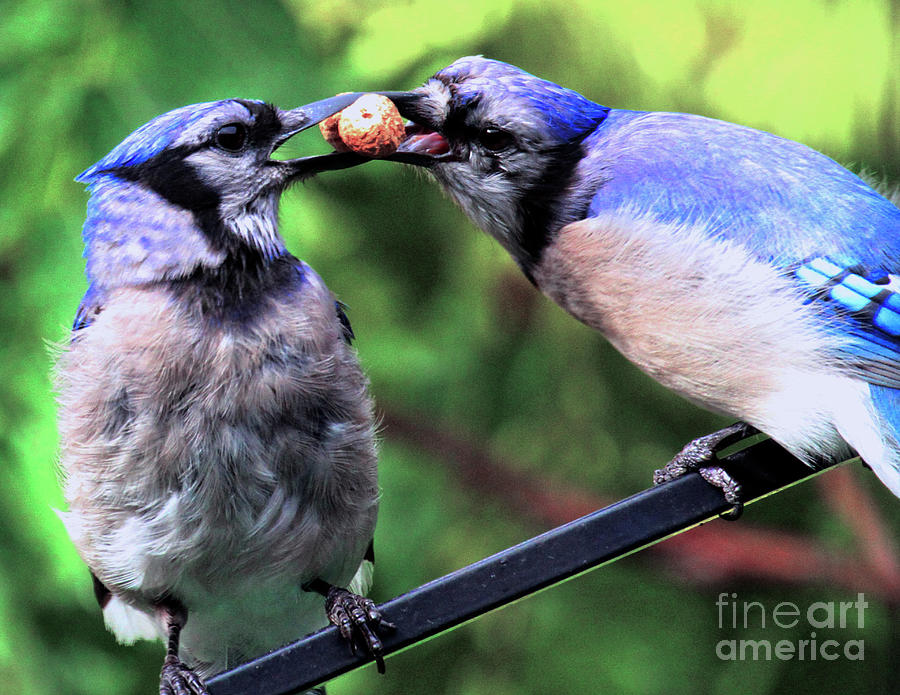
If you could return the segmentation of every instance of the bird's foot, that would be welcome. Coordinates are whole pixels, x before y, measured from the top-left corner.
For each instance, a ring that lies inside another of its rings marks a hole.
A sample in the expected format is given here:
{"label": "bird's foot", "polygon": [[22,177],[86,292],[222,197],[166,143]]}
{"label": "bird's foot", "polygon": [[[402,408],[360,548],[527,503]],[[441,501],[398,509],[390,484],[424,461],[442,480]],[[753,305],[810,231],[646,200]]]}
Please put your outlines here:
{"label": "bird's foot", "polygon": [[662,468],[655,472],[653,480],[655,485],[679,478],[691,472],[698,472],[709,484],[721,489],[727,502],[732,505],[732,509],[720,516],[728,520],[736,520],[742,515],[743,507],[741,486],[729,473],[715,463],[717,452],[747,437],[759,433],[756,429],[745,423],[736,424],[694,440],[686,445],[677,455]]}
{"label": "bird's foot", "polygon": [[325,596],[325,608],[329,621],[339,629],[341,635],[348,643],[352,652],[356,653],[357,641],[361,642],[375,660],[379,674],[385,672],[383,646],[378,634],[379,629],[395,630],[395,625],[387,620],[372,600],[344,589],[331,586]]}
{"label": "bird's foot", "polygon": [[165,658],[160,677],[160,695],[209,695],[204,683],[196,673],[173,655],[169,654]]}

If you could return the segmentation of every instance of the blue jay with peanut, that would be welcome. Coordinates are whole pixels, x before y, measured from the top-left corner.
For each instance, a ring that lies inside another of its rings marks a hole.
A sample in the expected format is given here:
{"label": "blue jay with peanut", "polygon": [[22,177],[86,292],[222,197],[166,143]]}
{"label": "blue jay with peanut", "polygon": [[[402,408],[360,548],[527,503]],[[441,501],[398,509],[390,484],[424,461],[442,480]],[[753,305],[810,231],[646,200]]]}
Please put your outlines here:
{"label": "blue jay with peanut", "polygon": [[362,597],[371,578],[372,542],[378,499],[373,408],[351,340],[352,332],[340,305],[313,269],[287,252],[276,223],[279,198],[288,186],[322,171],[356,164],[346,153],[274,161],[272,152],[291,137],[351,103],[352,93],[286,111],[259,101],[235,99],[193,105],[171,111],[145,124],[77,178],[91,190],[83,236],[89,287],[77,312],[71,339],[59,355],[56,380],[60,406],[61,460],[68,511],[60,514],[79,553],[89,567],[106,624],[122,642],[159,638],[168,642],[160,683],[160,695],[203,695],[205,677],[323,627],[330,619],[348,640],[362,644],[383,667],[378,628],[391,627],[370,600]]}
{"label": "blue jay with peanut", "polygon": [[505,248],[531,282],[579,320],[602,333],[623,354],[651,376],[699,405],[740,419],[737,425],[691,443],[654,478],[659,483],[693,469],[721,488],[739,512],[740,486],[715,464],[715,451],[755,429],[766,433],[807,463],[857,452],[891,490],[900,497],[900,209],[858,177],[813,149],[765,132],[696,115],[611,109],[506,63],[475,56],[459,59],[412,92],[392,97],[411,125],[394,160],[424,167],[470,218]]}

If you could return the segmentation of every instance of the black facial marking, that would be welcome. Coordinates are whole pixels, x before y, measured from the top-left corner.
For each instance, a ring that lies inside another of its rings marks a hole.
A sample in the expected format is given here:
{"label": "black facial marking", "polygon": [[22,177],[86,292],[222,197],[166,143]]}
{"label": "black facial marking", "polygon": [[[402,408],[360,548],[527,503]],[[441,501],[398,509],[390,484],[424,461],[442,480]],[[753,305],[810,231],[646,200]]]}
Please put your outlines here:
{"label": "black facial marking", "polygon": [[254,116],[254,122],[249,131],[249,146],[256,148],[269,147],[282,132],[282,125],[277,115],[277,109],[271,105],[242,100],[237,100]]}
{"label": "black facial marking", "polygon": [[119,168],[112,172],[124,179],[137,182],[149,188],[173,204],[193,212],[199,228],[207,238],[215,250],[229,250],[238,244],[238,240],[224,228],[219,217],[218,206],[221,200],[218,192],[200,178],[195,168],[185,162],[184,158],[199,148],[183,147],[165,151],[137,166]]}
{"label": "black facial marking", "polygon": [[[534,284],[532,271],[539,261],[545,248],[549,245],[558,230],[563,226],[585,216],[590,200],[589,192],[582,196],[583,200],[573,200],[566,192],[573,180],[577,164],[585,155],[580,141],[562,145],[547,153],[546,166],[537,181],[522,197],[523,221],[519,243],[523,254],[516,259],[526,276]],[[569,204],[566,210],[558,209],[557,202],[565,199]]]}
{"label": "black facial marking", "polygon": [[217,208],[220,198],[216,190],[202,180],[195,169],[184,161],[186,157],[202,148],[182,146],[168,149],[137,165],[117,168],[110,172],[127,181],[139,182],[174,204],[191,211],[199,211]]}
{"label": "black facial marking", "polygon": [[[274,106],[237,99],[254,116],[253,123],[249,125],[236,122],[225,124],[212,133],[209,141],[197,145],[168,148],[138,165],[116,168],[109,172],[129,181],[140,182],[174,204],[191,211],[198,212],[217,208],[221,199],[218,192],[200,178],[196,170],[184,160],[193,153],[209,147],[218,147],[228,152],[236,152],[246,148],[263,149],[270,147],[281,131],[281,124]],[[235,149],[221,145],[222,136],[226,145],[236,146],[239,139],[246,139],[241,148]]]}
{"label": "black facial marking", "polygon": [[242,246],[230,251],[223,263],[214,269],[208,268],[199,268],[191,275],[173,281],[168,285],[174,299],[198,307],[205,319],[218,324],[238,325],[247,328],[255,327],[267,314],[265,310],[277,288],[292,286],[297,260],[288,254],[270,263],[255,249]]}

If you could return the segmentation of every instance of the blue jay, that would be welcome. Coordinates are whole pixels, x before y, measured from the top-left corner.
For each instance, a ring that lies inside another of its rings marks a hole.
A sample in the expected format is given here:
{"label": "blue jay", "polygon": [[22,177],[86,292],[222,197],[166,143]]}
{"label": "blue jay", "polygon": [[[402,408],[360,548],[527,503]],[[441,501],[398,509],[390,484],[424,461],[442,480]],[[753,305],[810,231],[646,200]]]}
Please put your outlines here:
{"label": "blue jay", "polygon": [[711,463],[717,449],[756,427],[808,463],[856,451],[894,493],[900,497],[900,209],[833,160],[805,146],[768,133],[695,115],[611,109],[505,63],[476,56],[462,58],[439,71],[419,89],[392,97],[411,124],[395,160],[425,167],[477,225],[501,243],[531,282],[579,320],[597,330],[640,369],[697,404],[741,419],[739,424],[689,444],[665,469],[657,472],[656,483],[697,468],[739,508],[739,485]]}
{"label": "blue jay", "polygon": [[290,137],[350,104],[358,95],[350,94],[285,111],[259,101],[235,99],[186,106],[162,115],[144,125],[76,179],[90,188],[84,236],[88,288],[57,366],[61,460],[68,511],[59,513],[78,551],[90,569],[105,622],[121,642],[161,638],[168,643],[159,689],[162,695],[206,694],[203,678],[322,627],[331,620],[347,640],[363,643],[383,668],[378,628],[391,627],[364,593],[369,583],[378,497],[373,406],[351,341],[352,331],[340,305],[313,269],[287,252],[277,226],[278,199],[289,185],[321,171],[357,163],[343,154],[275,161],[269,155]]}

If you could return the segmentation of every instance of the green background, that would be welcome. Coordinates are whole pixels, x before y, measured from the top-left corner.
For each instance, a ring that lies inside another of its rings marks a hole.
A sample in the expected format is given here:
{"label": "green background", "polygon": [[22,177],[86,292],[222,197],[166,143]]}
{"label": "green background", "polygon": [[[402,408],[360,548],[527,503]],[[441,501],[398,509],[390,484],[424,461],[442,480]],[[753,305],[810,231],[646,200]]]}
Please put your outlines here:
{"label": "green background", "polygon": [[[887,181],[900,181],[900,40],[900,3],[884,1],[500,1],[173,2],[118,3],[41,0],[0,6],[0,326],[0,691],[25,694],[154,693],[162,645],[118,646],[102,626],[85,570],[52,510],[62,504],[55,466],[57,441],[50,378],[53,345],[62,342],[85,285],[79,233],[87,195],[72,179],[150,117],[183,104],[234,96],[261,98],[289,108],[341,91],[411,88],[457,57],[475,53],[506,60],[613,107],[695,112],[760,128],[809,144],[857,171],[866,170]],[[426,178],[390,163],[324,175],[285,194],[281,228],[291,250],[314,266],[349,309],[361,357],[384,419],[381,473],[383,492],[374,596],[379,602],[544,530],[601,499],[614,500],[647,487],[652,472],[688,440],[726,423],[666,392],[625,362],[609,345],[536,293],[497,244],[478,232]],[[870,474],[855,465],[750,507],[737,529],[710,535],[705,554],[672,549],[639,553],[391,658],[386,677],[367,668],[331,682],[330,693],[746,693],[894,692],[899,660],[896,545],[900,505]],[[714,651],[720,639],[809,639],[810,628],[720,629],[714,601],[722,591],[766,605],[855,599],[859,590],[869,599],[865,626],[819,631],[819,638],[864,639],[865,661],[720,661]],[[291,156],[327,149],[313,130],[286,147]]]}

